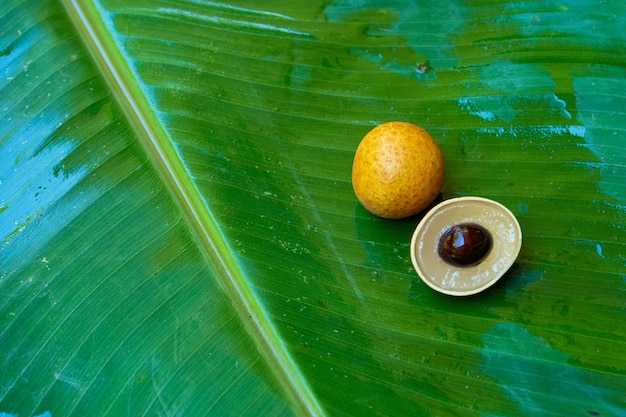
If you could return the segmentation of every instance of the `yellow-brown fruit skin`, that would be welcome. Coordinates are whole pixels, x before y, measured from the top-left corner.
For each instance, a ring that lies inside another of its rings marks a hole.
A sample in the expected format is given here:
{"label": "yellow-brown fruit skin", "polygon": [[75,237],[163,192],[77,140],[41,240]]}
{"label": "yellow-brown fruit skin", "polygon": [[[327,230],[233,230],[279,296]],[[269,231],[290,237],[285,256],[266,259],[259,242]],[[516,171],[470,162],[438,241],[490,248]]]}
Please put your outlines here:
{"label": "yellow-brown fruit skin", "polygon": [[383,218],[392,219],[400,219],[415,215],[430,205],[441,191],[445,176],[445,163],[442,151],[437,143],[427,131],[413,124],[405,122],[388,122],[374,128],[362,139],[356,151],[352,169],[352,182],[354,191],[361,204],[370,212]]}

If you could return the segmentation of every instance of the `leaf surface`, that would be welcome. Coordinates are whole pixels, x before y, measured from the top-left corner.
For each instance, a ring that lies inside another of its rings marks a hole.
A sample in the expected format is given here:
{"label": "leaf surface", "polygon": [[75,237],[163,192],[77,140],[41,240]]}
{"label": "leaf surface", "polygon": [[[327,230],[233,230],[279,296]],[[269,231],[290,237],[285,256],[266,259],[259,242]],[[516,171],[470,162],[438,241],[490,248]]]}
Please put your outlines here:
{"label": "leaf surface", "polygon": [[[7,0],[0,11],[0,416],[148,415],[221,416],[267,415],[618,416],[626,411],[626,249],[623,237],[626,218],[625,122],[626,92],[626,8],[619,2],[571,1],[559,2],[303,1],[260,5],[255,2]],[[525,240],[516,266],[494,287],[475,297],[453,298],[437,294],[419,280],[411,265],[408,244],[421,215],[398,222],[375,218],[358,205],[349,183],[352,158],[359,140],[375,125],[390,120],[407,120],[428,129],[442,146],[448,168],[442,199],[471,194],[494,199],[509,207],[519,219]]]}

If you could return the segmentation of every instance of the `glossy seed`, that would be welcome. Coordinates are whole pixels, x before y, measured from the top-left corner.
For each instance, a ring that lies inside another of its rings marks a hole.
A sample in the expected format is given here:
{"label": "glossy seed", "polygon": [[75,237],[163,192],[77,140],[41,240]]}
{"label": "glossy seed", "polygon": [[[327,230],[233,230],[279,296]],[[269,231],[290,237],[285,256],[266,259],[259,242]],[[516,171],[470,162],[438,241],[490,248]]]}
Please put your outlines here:
{"label": "glossy seed", "polygon": [[460,224],[452,227],[444,232],[439,242],[438,249],[439,256],[446,262],[455,266],[471,266],[481,262],[489,252],[492,246],[492,239],[490,234],[484,227],[474,224]]}

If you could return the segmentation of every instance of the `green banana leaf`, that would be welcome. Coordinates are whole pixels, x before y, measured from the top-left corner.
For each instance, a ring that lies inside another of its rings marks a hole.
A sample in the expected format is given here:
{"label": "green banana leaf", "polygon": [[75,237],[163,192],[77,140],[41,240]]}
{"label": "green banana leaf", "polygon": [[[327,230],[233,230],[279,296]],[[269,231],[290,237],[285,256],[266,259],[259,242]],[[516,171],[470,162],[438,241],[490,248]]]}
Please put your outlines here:
{"label": "green banana leaf", "polygon": [[[0,6],[0,416],[625,416],[626,411],[626,3],[619,1],[326,0],[322,1],[86,0],[3,0]],[[464,298],[441,295],[422,283],[410,264],[409,239],[422,214],[395,222],[370,215],[357,202],[350,184],[352,158],[359,141],[374,125],[393,120],[409,121],[424,127],[437,139],[446,157],[447,177],[440,199],[473,195],[499,200],[517,216],[524,234],[522,250],[513,268],[497,285],[478,295]]]}

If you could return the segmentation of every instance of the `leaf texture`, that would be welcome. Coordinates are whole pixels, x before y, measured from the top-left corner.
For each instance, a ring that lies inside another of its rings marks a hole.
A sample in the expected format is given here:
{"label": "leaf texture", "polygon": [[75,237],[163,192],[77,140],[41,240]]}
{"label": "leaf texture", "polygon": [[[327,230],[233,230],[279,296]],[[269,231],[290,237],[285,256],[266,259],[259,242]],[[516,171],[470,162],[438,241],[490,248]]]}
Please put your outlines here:
{"label": "leaf texture", "polygon": [[[0,11],[0,416],[146,415],[223,416],[325,415],[332,416],[620,416],[626,412],[626,249],[623,237],[626,218],[625,122],[626,92],[626,7],[619,2],[576,1],[480,2],[389,1],[251,2],[104,0],[93,1],[7,0]],[[494,288],[470,298],[443,297],[420,282],[411,265],[408,244],[421,215],[397,222],[375,218],[358,205],[349,183],[352,158],[359,140],[375,125],[390,120],[407,120],[428,129],[442,146],[448,168],[441,199],[473,194],[501,201],[517,215],[525,238],[517,264]]]}

